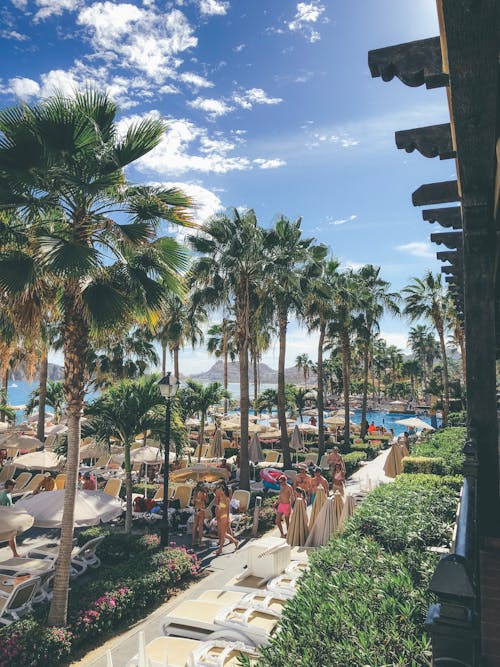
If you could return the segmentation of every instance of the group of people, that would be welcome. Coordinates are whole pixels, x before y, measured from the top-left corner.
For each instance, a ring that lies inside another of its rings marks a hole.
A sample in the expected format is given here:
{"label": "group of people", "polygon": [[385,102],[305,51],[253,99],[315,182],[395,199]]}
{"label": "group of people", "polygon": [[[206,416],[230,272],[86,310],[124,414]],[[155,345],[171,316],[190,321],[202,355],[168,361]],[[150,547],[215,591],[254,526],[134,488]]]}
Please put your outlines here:
{"label": "group of people", "polygon": [[[283,517],[288,531],[290,517],[293,505],[297,497],[304,499],[307,504],[313,503],[319,486],[323,488],[328,497],[330,486],[328,480],[323,476],[321,468],[312,464],[302,464],[291,486],[285,474],[281,475],[278,479],[280,486],[279,496],[277,501],[276,524],[283,539],[287,536],[283,531]],[[332,487],[333,492],[339,492],[344,495],[346,471],[344,462],[338,448],[334,447],[327,460],[331,471]]]}
{"label": "group of people", "polygon": [[[219,546],[215,554],[220,555],[227,538],[237,549],[239,545],[238,540],[233,536],[231,526],[230,513],[232,498],[232,493],[225,481],[220,480],[216,485],[214,501],[215,515]],[[192,544],[201,546],[204,532],[207,511],[210,501],[210,495],[208,487],[205,483],[199,482],[195,488],[193,494],[194,519],[192,535]]]}

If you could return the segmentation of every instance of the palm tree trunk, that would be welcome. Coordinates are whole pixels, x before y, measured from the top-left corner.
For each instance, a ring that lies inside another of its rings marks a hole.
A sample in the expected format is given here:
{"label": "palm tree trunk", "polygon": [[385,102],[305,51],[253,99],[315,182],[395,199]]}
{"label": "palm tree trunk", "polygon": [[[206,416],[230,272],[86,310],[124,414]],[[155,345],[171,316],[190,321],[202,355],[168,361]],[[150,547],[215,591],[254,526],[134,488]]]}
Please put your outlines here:
{"label": "palm tree trunk", "polygon": [[320,323],[318,347],[317,360],[317,399],[318,421],[318,465],[325,451],[324,415],[324,384],[323,361],[323,350],[326,326],[326,322],[322,319]]}
{"label": "palm tree trunk", "polygon": [[[7,364],[4,373],[3,383],[3,387],[2,389],[3,395],[5,402],[6,406],[8,403],[8,390],[9,370],[9,366],[7,362]],[[3,423],[4,422],[6,421],[6,417],[5,413],[2,413],[0,419]]]}
{"label": "palm tree trunk", "polygon": [[350,449],[350,408],[349,404],[350,392],[350,344],[348,335],[345,331],[341,333],[342,349],[343,381],[344,406],[345,422],[344,438],[345,446],[348,452]]}
{"label": "palm tree trunk", "polygon": [[441,325],[438,330],[443,368],[444,401],[443,416],[442,421],[442,425],[446,427],[448,412],[449,414],[449,380],[448,367],[444,334],[444,330]]}
{"label": "palm tree trunk", "polygon": [[248,279],[243,279],[237,301],[237,320],[239,359],[240,391],[240,431],[241,435],[240,450],[240,489],[250,490],[250,482],[249,459],[248,455],[249,437],[248,422],[249,424],[249,338],[250,304]]}
{"label": "palm tree trunk", "polygon": [[48,365],[48,349],[44,345],[40,362],[39,393],[39,410],[37,426],[37,438],[42,442],[44,441],[45,433],[44,434],[45,422],[46,399],[47,391]]}
{"label": "palm tree trunk", "polygon": [[71,555],[73,547],[74,510],[76,495],[80,445],[80,422],[83,405],[85,362],[88,349],[88,330],[86,322],[81,315],[82,307],[78,285],[70,283],[65,290],[64,299],[64,319],[62,329],[64,348],[64,384],[67,406],[67,445],[66,480],[59,552],[56,567],[52,600],[48,617],[48,624],[60,627],[66,626]]}
{"label": "palm tree trunk", "polygon": [[363,390],[362,403],[361,426],[360,437],[364,439],[367,430],[366,425],[367,420],[366,419],[367,407],[368,389],[369,367],[369,341],[366,341],[363,350]]}
{"label": "palm tree trunk", "polygon": [[[224,388],[227,393],[228,387],[228,345],[227,334],[224,330],[222,343],[223,349],[223,376]],[[224,414],[227,414],[228,410],[228,400],[227,395],[224,399]]]}
{"label": "palm tree trunk", "polygon": [[257,350],[253,358],[254,392],[254,398],[253,403],[254,415],[258,414],[257,413],[256,405],[257,407],[258,388],[258,353]]}
{"label": "palm tree trunk", "polygon": [[175,377],[179,380],[180,379],[179,368],[179,347],[177,346],[173,348],[174,368],[174,373]]}
{"label": "palm tree trunk", "polygon": [[201,414],[200,424],[199,441],[199,448],[198,463],[202,462],[201,461],[201,452],[204,441],[205,422],[206,414],[202,409]]}
{"label": "palm tree trunk", "polygon": [[130,452],[131,442],[124,442],[124,454],[125,476],[126,502],[125,529],[125,533],[130,533],[132,526],[132,488],[131,465],[131,459]]}
{"label": "palm tree trunk", "polygon": [[166,373],[166,365],[167,351],[167,347],[166,345],[162,343],[162,377],[165,377]]}
{"label": "palm tree trunk", "polygon": [[291,461],[287,429],[286,416],[285,378],[286,333],[287,331],[287,312],[281,312],[279,318],[279,350],[278,373],[278,388],[277,392],[278,410],[278,419],[280,431],[280,444],[283,456],[283,461],[284,469],[289,470],[291,467]]}

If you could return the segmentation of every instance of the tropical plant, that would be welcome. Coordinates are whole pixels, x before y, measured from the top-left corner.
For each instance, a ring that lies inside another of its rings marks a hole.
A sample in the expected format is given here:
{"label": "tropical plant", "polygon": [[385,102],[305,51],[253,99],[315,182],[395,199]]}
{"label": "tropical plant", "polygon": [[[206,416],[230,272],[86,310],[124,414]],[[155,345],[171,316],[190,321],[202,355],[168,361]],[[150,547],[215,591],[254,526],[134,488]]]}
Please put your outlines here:
{"label": "tropical plant", "polygon": [[[45,404],[53,408],[54,412],[54,423],[59,424],[60,421],[64,413],[66,406],[64,387],[62,381],[47,381],[45,393]],[[31,394],[25,409],[26,415],[30,415],[36,408],[40,408],[40,388],[36,388]]]}
{"label": "tropical plant", "polygon": [[304,384],[307,389],[307,382],[309,377],[310,371],[310,359],[308,353],[304,353],[297,356],[295,362],[295,366],[299,371],[302,370],[304,379]]}
{"label": "tropical plant", "polygon": [[178,289],[178,273],[187,266],[187,256],[173,238],[156,238],[161,220],[184,225],[189,224],[186,208],[192,204],[179,190],[127,184],[123,169],[147,153],[161,141],[166,126],[160,120],[146,119],[130,126],[124,135],[120,135],[115,121],[117,108],[107,95],[89,90],[68,98],[58,94],[32,106],[26,104],[0,111],[0,208],[17,214],[22,221],[8,223],[15,245],[3,246],[0,256],[0,290],[17,298],[28,292],[41,271],[57,288],[61,336],[65,360],[64,385],[67,405],[68,435],[67,478],[60,544],[49,623],[65,626],[73,532],[74,505],[79,461],[80,421],[83,406],[85,370],[91,334],[94,330],[116,327],[119,322],[128,321],[136,314],[146,321],[156,319],[164,303],[165,293],[162,285]]}
{"label": "tropical plant", "polygon": [[[200,445],[204,443],[204,436],[205,422],[208,411],[211,407],[220,404],[224,397],[229,397],[227,393],[219,382],[214,382],[207,385],[204,385],[189,378],[180,392],[179,402],[185,405],[184,410],[188,407],[189,413],[185,416],[190,417],[199,412],[200,418],[199,440]],[[200,461],[201,455],[201,446],[200,451],[198,461]]]}
{"label": "tropical plant", "polygon": [[277,392],[275,389],[269,388],[261,393],[258,397],[256,403],[256,410],[261,411],[266,410],[269,415],[271,415],[278,402]]}
{"label": "tropical plant", "polygon": [[447,325],[448,305],[448,300],[442,284],[441,274],[434,275],[431,271],[427,271],[422,278],[413,278],[411,283],[403,290],[405,297],[404,313],[413,321],[423,318],[433,323],[439,338],[441,360],[443,368],[444,401],[443,412],[443,425],[446,425],[446,420],[449,409],[449,380],[445,336],[445,329]]}
{"label": "tropical plant", "polygon": [[163,428],[164,417],[155,409],[165,404],[158,385],[158,377],[153,375],[137,381],[122,380],[105,390],[100,397],[89,404],[84,411],[89,420],[84,429],[85,435],[93,437],[96,441],[109,449],[112,438],[123,446],[124,454],[126,498],[126,507],[125,530],[129,534],[132,524],[132,486],[130,453],[132,445],[139,434],[147,432],[158,433]]}
{"label": "tropical plant", "polygon": [[267,262],[265,272],[265,291],[273,299],[275,311],[275,319],[279,342],[278,373],[278,418],[281,435],[280,444],[283,455],[283,464],[286,469],[292,467],[286,418],[285,375],[286,341],[288,322],[291,312],[300,313],[303,309],[310,281],[320,273],[319,263],[323,260],[327,252],[326,246],[313,244],[314,238],[302,238],[301,218],[291,222],[282,215],[272,229],[266,231],[264,237],[264,247]]}
{"label": "tropical plant", "polygon": [[[207,352],[214,354],[217,358],[222,357],[223,361],[223,385],[225,390],[228,391],[228,360],[234,361],[237,355],[237,349],[235,343],[236,324],[234,320],[223,318],[222,323],[213,325],[208,329],[207,336]],[[228,410],[228,399],[224,398],[224,413],[227,414]]]}
{"label": "tropical plant", "polygon": [[241,441],[240,450],[240,488],[249,489],[249,462],[248,457],[249,381],[250,295],[251,291],[261,278],[263,266],[262,231],[258,225],[254,211],[248,210],[241,213],[234,209],[229,213],[222,213],[213,217],[203,226],[201,235],[187,237],[193,248],[202,255],[193,264],[191,269],[192,283],[197,291],[197,299],[214,308],[226,306],[229,300],[234,301],[234,311],[236,319],[236,334],[235,338],[239,356],[240,388]]}

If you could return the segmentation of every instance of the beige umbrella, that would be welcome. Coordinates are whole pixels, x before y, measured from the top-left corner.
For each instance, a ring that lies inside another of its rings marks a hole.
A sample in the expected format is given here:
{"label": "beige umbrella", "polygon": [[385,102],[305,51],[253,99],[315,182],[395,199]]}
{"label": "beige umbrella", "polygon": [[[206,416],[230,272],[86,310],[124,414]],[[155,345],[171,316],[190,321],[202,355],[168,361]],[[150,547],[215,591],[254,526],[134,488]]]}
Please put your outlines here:
{"label": "beige umbrella", "polygon": [[307,423],[302,423],[297,426],[297,428],[301,433],[308,434],[318,434],[318,427]]}
{"label": "beige umbrella", "polygon": [[30,451],[38,449],[43,448],[43,443],[38,439],[32,436],[19,434],[16,434],[13,438],[9,440],[9,446],[16,446],[20,449],[24,449]]}
{"label": "beige umbrella", "polygon": [[33,516],[24,510],[20,509],[16,506],[12,507],[0,506],[0,542],[8,541],[17,535],[31,528],[34,522]]}
{"label": "beige umbrella", "polygon": [[305,416],[313,416],[317,417],[318,415],[319,414],[317,409],[308,409],[304,411],[301,413]]}
{"label": "beige umbrella", "polygon": [[[344,415],[337,414],[330,417],[329,417],[324,420],[325,425],[326,424],[333,425],[344,425],[345,421],[345,419]],[[349,425],[354,426],[353,422],[351,420]]]}
{"label": "beige umbrella", "polygon": [[384,472],[387,477],[394,478],[402,472],[402,464],[403,454],[400,447],[397,443],[393,443],[386,459],[384,466]]}
{"label": "beige umbrella", "polygon": [[334,498],[328,498],[320,511],[310,532],[305,544],[306,547],[314,547],[326,545],[330,538],[338,529],[338,524],[336,514],[334,507],[335,502]]}
{"label": "beige umbrella", "polygon": [[[106,493],[95,491],[86,491],[78,490],[75,497],[74,514],[74,527],[92,526],[108,522],[120,516],[123,510],[121,501]],[[62,523],[65,490],[56,490],[42,493],[22,499],[16,503],[16,507],[27,511],[34,519],[35,526],[45,528],[60,528]]]}
{"label": "beige umbrella", "polygon": [[171,481],[176,482],[184,482],[191,479],[197,481],[201,481],[212,482],[223,478],[227,480],[229,477],[229,471],[224,468],[219,468],[202,464],[196,464],[191,467],[181,469],[171,472],[170,477]]}
{"label": "beige umbrella", "polygon": [[410,428],[420,429],[435,430],[430,424],[417,417],[408,418],[399,420],[397,419],[395,423],[406,426]]}
{"label": "beige umbrella", "polygon": [[267,427],[266,430],[261,433],[259,433],[259,436],[260,440],[269,439],[275,439],[280,437],[280,430],[275,428],[269,427]]}
{"label": "beige umbrella", "polygon": [[66,425],[64,424],[57,424],[50,426],[46,427],[45,431],[46,435],[51,435],[62,434],[66,433],[68,429]]}
{"label": "beige umbrella", "polygon": [[340,527],[342,530],[347,521],[353,514],[356,507],[356,503],[353,494],[346,494],[344,501],[344,505],[342,513],[340,520]]}
{"label": "beige umbrella", "polygon": [[196,427],[200,426],[200,420],[195,418],[188,418],[185,422],[185,426],[188,427]]}
{"label": "beige umbrella", "polygon": [[211,455],[214,458],[224,458],[225,449],[222,442],[223,437],[222,434],[222,430],[219,428],[217,428],[213,436],[212,448]]}
{"label": "beige umbrella", "polygon": [[338,525],[340,525],[342,515],[344,507],[344,501],[343,496],[337,490],[334,495],[334,500],[333,509],[335,513],[336,520]]}
{"label": "beige umbrella", "polygon": [[49,451],[37,451],[17,457],[15,461],[16,468],[20,468],[29,470],[32,469],[39,469],[43,471],[48,470],[56,470],[60,468],[64,461],[64,459],[53,452]]}
{"label": "beige umbrella", "polygon": [[249,461],[255,464],[261,462],[265,460],[260,443],[259,435],[255,432],[252,437],[250,442],[248,455]]}
{"label": "beige umbrella", "polygon": [[316,490],[314,501],[311,510],[311,514],[309,520],[309,530],[311,530],[315,522],[315,521],[327,499],[325,491],[322,486],[318,486]]}
{"label": "beige umbrella", "polygon": [[306,508],[306,501],[301,498],[297,498],[294,505],[292,513],[290,518],[290,522],[286,539],[287,543],[291,546],[304,546],[305,543],[308,536],[308,528]]}
{"label": "beige umbrella", "polygon": [[80,449],[80,459],[97,459],[109,453],[111,455],[119,455],[123,453],[123,447],[118,445],[112,445],[110,448],[100,445],[94,441],[84,444]]}

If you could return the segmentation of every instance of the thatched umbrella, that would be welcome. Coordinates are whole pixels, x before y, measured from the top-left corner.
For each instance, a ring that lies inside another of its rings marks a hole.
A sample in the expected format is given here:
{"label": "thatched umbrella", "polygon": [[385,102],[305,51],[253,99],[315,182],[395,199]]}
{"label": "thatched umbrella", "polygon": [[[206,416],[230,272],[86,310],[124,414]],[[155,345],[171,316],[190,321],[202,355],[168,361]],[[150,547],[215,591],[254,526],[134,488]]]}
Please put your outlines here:
{"label": "thatched umbrella", "polygon": [[301,498],[297,498],[294,505],[292,513],[290,518],[290,522],[286,539],[288,544],[291,546],[304,546],[308,535],[308,531],[306,507],[306,502]]}
{"label": "thatched umbrella", "polygon": [[337,524],[340,524],[343,511],[344,507],[344,500],[342,496],[337,490],[334,495],[334,503],[333,508],[334,508]]}
{"label": "thatched umbrella", "polygon": [[323,506],[316,519],[313,527],[305,543],[305,547],[314,547],[326,545],[330,538],[338,529],[338,524],[334,505],[335,501],[334,498],[328,498]]}
{"label": "thatched umbrella", "polygon": [[315,497],[311,510],[311,514],[309,520],[309,530],[311,530],[314,524],[317,517],[326,501],[326,494],[323,486],[319,486],[316,490]]}
{"label": "thatched umbrella", "polygon": [[211,454],[213,458],[223,458],[225,452],[224,447],[222,442],[223,438],[222,430],[219,428],[217,428],[213,435],[212,448]]}
{"label": "thatched umbrella", "polygon": [[248,453],[249,461],[255,464],[264,461],[265,458],[263,454],[260,442],[259,435],[255,432],[252,436],[250,444]]}
{"label": "thatched umbrella", "polygon": [[347,521],[352,515],[356,507],[356,503],[354,498],[352,494],[347,494],[344,499],[344,505],[342,513],[340,520],[340,528],[342,529],[345,525]]}
{"label": "thatched umbrella", "polygon": [[43,471],[48,470],[56,470],[60,468],[64,462],[63,458],[53,452],[47,451],[38,451],[20,456],[14,460],[16,467],[28,470],[33,469],[39,469]]}
{"label": "thatched umbrella", "polygon": [[387,477],[394,478],[402,472],[402,464],[403,454],[400,447],[397,443],[393,443],[390,450],[385,462],[384,467],[384,472]]}

